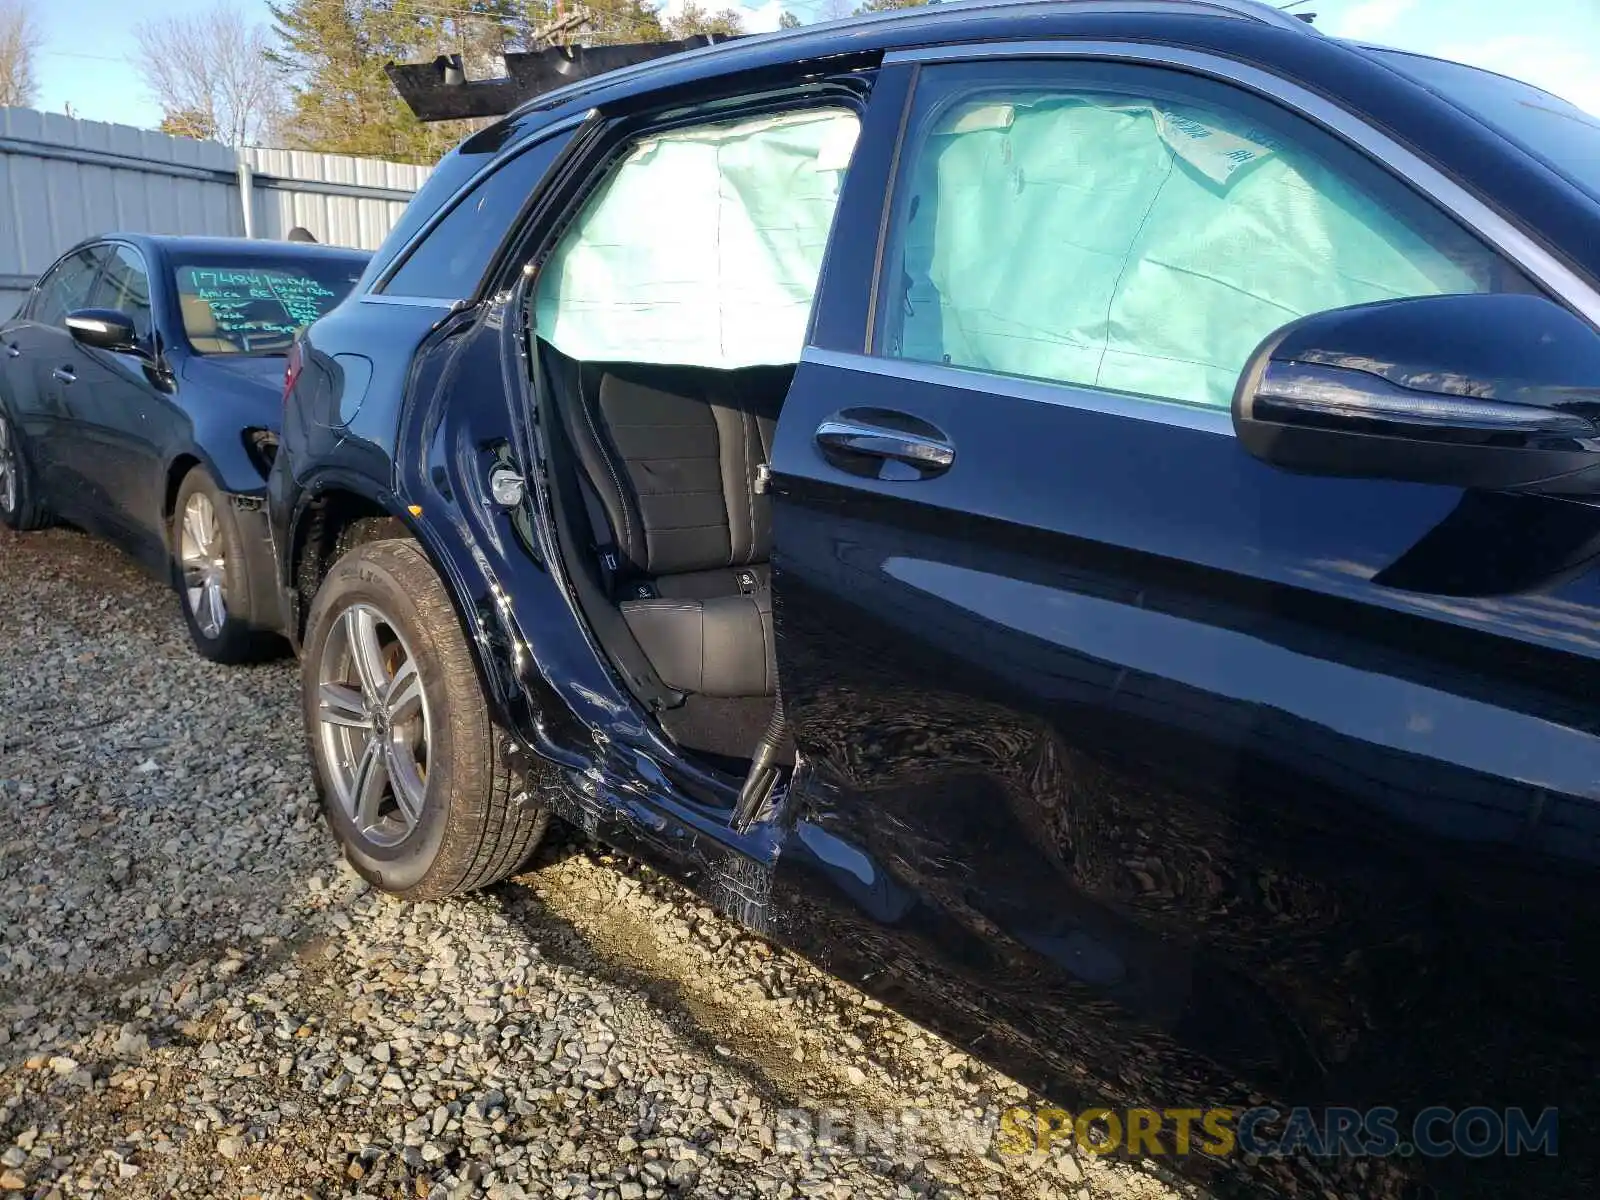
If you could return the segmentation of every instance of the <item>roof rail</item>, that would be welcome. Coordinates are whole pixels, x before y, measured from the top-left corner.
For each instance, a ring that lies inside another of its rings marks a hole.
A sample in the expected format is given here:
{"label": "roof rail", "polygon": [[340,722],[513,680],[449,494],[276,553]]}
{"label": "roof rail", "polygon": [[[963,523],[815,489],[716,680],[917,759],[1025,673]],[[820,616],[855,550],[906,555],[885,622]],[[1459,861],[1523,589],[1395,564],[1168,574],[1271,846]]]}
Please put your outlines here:
{"label": "roof rail", "polygon": [[[536,101],[555,103],[554,92],[565,100],[583,89],[572,86],[616,70],[619,79],[643,70],[656,60],[735,39],[727,35],[700,35],[672,42],[562,47],[504,55],[507,75],[495,79],[467,80],[460,55],[442,55],[431,62],[401,65],[390,62],[385,69],[399,94],[420,121],[503,116]],[[1308,34],[1316,33],[1305,19],[1260,0],[931,0],[926,8],[891,10],[816,24],[858,27],[931,19],[948,10],[1020,10],[1032,7],[1067,8],[1116,13],[1191,12],[1224,15]],[[738,37],[740,41],[765,44],[810,37],[816,25]]]}

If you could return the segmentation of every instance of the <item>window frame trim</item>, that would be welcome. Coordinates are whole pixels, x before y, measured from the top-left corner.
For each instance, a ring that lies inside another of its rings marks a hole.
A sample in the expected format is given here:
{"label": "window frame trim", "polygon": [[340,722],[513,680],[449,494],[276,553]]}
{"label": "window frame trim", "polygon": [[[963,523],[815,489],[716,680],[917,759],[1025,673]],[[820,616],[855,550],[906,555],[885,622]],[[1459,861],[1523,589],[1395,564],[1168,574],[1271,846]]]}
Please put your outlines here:
{"label": "window frame trim", "polygon": [[[1235,86],[1284,107],[1346,143],[1485,243],[1600,332],[1600,292],[1529,234],[1468,189],[1356,113],[1278,75],[1216,54],[1140,43],[1109,41],[1021,41],[1017,42],[954,44],[886,53],[882,66],[926,66],[975,61],[998,62],[1050,59],[1097,61],[1177,70]],[[883,227],[871,276],[871,314],[859,354],[807,345],[802,361],[969,391],[991,391],[1015,397],[1221,433],[1216,422],[1195,419],[1195,414],[1211,412],[1176,400],[1089,387],[1081,384],[1015,376],[883,356],[871,344],[877,335],[877,312],[888,252],[895,234],[892,217]],[[910,130],[902,126],[894,155],[898,165]],[[1232,437],[1230,410],[1213,410]],[[899,177],[898,167],[884,202],[891,206]],[[922,81],[920,71],[907,100],[911,104]]]}
{"label": "window frame trim", "polygon": [[1233,437],[1231,411],[1177,400],[1074,383],[990,372],[974,368],[808,346],[802,353],[802,363],[967,392],[998,395],[1040,403],[1190,429],[1197,432]]}

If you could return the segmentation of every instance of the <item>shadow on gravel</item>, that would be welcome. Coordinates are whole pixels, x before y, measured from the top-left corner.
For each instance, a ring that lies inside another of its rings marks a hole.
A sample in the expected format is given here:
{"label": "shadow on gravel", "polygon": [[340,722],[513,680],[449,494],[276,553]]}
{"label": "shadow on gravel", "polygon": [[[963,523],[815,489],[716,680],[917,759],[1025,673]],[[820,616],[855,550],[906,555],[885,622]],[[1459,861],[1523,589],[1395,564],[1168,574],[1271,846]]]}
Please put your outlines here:
{"label": "shadow on gravel", "polygon": [[[761,1031],[729,1028],[725,1019],[694,996],[680,979],[674,978],[665,964],[653,971],[647,964],[658,958],[651,948],[635,943],[628,963],[615,947],[605,948],[542,900],[529,885],[536,882],[538,873],[569,860],[591,857],[587,848],[575,839],[579,836],[552,825],[551,845],[526,864],[519,879],[497,886],[491,893],[506,920],[539,947],[541,957],[552,964],[572,968],[597,981],[641,996],[682,1041],[736,1073],[765,1102],[781,1108],[798,1102],[795,1095],[778,1081],[749,1044]],[[699,903],[686,892],[685,903]]]}

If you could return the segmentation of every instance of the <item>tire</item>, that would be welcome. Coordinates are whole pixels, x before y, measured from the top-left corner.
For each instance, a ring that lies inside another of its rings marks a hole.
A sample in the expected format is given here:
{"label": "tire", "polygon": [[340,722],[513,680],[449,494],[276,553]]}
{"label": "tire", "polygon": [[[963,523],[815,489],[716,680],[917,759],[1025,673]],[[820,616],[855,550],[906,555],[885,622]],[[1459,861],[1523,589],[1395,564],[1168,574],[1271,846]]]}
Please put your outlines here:
{"label": "tire", "polygon": [[302,658],[303,710],[308,748],[324,813],[353,868],[375,888],[407,900],[435,899],[481,889],[509,876],[534,852],[549,824],[548,808],[517,799],[518,783],[497,752],[498,731],[491,719],[465,638],[444,585],[415,543],[402,538],[359,544],[338,560],[316,593],[307,619]]}
{"label": "tire", "polygon": [[13,530],[21,532],[42,528],[50,523],[50,518],[39,498],[21,432],[4,409],[0,406],[0,521]]}
{"label": "tire", "polygon": [[170,534],[174,586],[194,648],[205,658],[225,665],[257,662],[282,655],[282,640],[262,630],[252,604],[251,566],[233,507],[202,467],[195,467],[183,479],[175,500]]}

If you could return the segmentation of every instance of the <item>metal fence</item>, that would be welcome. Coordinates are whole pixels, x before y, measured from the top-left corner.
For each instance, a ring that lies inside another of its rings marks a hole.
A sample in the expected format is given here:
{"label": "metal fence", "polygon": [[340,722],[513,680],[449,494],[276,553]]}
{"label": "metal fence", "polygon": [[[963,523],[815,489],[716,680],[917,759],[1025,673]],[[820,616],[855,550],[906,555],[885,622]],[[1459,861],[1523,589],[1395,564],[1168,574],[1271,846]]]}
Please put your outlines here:
{"label": "metal fence", "polygon": [[236,152],[218,144],[23,109],[0,108],[0,319],[10,315],[35,278],[68,247],[83,238],[114,231],[279,238],[301,225],[325,243],[375,249],[428,173],[428,168],[307,152],[257,149]]}

